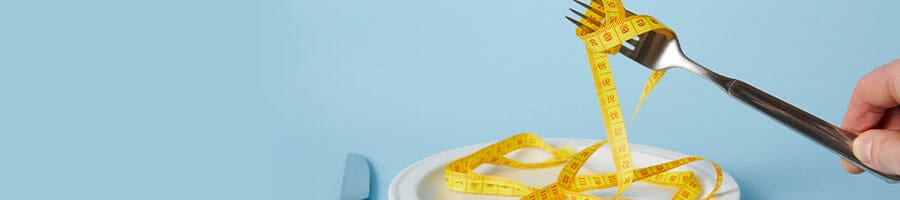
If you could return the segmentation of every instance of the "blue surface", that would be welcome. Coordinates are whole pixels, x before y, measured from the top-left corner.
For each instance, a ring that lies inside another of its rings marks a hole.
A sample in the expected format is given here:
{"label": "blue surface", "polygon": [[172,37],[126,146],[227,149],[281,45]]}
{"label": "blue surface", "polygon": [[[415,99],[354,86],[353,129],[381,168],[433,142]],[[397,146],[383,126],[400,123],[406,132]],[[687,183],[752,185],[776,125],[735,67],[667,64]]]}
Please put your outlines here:
{"label": "blue surface", "polygon": [[[235,1],[90,1],[0,1],[0,199],[337,199],[345,155],[356,151],[368,157],[374,167],[373,199],[385,200],[390,180],[406,166],[429,155],[451,148],[501,139],[515,133],[529,131],[548,137],[603,138],[601,119],[581,42],[573,34],[573,27],[561,18],[574,3],[563,0],[517,1],[423,1],[401,0],[361,1],[307,1],[285,0]],[[900,56],[898,1],[695,1],[625,1],[628,8],[655,16],[678,32],[688,55],[719,72],[745,80],[831,122],[839,123],[855,81],[863,74]],[[872,177],[848,175],[842,170],[836,157],[777,123],[722,94],[716,87],[684,71],[672,70],[646,102],[629,130],[631,142],[667,148],[716,160],[739,181],[745,199],[883,199],[900,197],[900,186],[884,184]],[[648,71],[618,56],[612,59],[625,112],[632,110]]]}

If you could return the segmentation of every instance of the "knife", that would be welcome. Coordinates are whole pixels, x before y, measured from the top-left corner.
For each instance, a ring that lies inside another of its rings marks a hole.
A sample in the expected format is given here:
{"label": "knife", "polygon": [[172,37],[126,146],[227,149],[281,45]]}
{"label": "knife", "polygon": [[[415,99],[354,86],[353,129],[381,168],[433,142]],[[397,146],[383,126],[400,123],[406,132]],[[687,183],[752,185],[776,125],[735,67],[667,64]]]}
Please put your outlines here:
{"label": "knife", "polygon": [[347,155],[342,185],[341,195],[340,200],[360,200],[369,199],[370,189],[370,167],[368,161],[364,156],[355,153],[351,153]]}

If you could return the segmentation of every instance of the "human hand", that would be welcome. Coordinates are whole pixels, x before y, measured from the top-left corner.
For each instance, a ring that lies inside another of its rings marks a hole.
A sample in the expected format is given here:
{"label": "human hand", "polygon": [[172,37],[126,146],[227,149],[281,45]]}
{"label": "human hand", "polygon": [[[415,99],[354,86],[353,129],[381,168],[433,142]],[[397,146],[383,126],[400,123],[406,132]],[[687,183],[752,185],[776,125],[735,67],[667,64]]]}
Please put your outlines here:
{"label": "human hand", "polygon": [[[899,59],[880,67],[862,77],[858,82],[853,92],[846,112],[840,127],[860,135],[853,141],[853,153],[863,164],[871,168],[887,174],[900,174],[900,105],[900,67],[900,59]],[[863,173],[861,169],[841,159],[845,171],[855,174]]]}

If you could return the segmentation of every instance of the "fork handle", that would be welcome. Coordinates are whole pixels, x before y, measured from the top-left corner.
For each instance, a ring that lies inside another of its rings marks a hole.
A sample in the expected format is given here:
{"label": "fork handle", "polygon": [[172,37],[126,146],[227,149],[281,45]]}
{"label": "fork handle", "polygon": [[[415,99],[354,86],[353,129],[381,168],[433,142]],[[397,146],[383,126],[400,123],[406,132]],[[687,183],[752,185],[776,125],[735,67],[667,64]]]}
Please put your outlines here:
{"label": "fork handle", "polygon": [[857,136],[849,131],[842,129],[775,97],[740,80],[724,77],[720,79],[716,80],[729,95],[755,108],[830,150],[846,160],[880,178],[888,183],[898,183],[900,180],[900,175],[891,175],[882,173],[866,166],[857,159],[852,152],[852,145],[853,139]]}

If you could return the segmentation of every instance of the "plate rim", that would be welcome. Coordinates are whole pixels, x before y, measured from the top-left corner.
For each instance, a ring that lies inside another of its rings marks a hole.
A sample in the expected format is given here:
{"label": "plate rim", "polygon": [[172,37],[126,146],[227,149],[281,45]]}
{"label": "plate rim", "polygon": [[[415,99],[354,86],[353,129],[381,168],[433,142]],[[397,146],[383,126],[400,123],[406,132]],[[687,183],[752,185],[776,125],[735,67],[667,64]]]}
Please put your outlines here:
{"label": "plate rim", "polygon": [[[388,189],[388,200],[399,200],[399,193],[398,188],[402,181],[401,177],[405,177],[412,173],[411,170],[432,160],[436,159],[445,154],[455,153],[459,151],[465,151],[471,149],[480,149],[498,141],[494,141],[463,146],[441,151],[430,155],[407,166],[393,177]],[[676,159],[682,157],[690,156],[680,152],[657,147],[635,143],[628,143],[632,146],[647,152],[652,152],[654,156],[670,159]],[[588,146],[601,140],[597,139],[577,138],[563,137],[552,137],[548,138],[541,138],[549,144],[558,143],[567,143]],[[734,189],[728,193],[731,193],[740,199],[740,186],[732,176],[723,169],[723,182],[730,182],[734,183]],[[426,172],[430,170],[421,170],[418,172]],[[606,148],[609,146],[605,144],[602,148]],[[428,173],[422,173],[423,175]]]}

